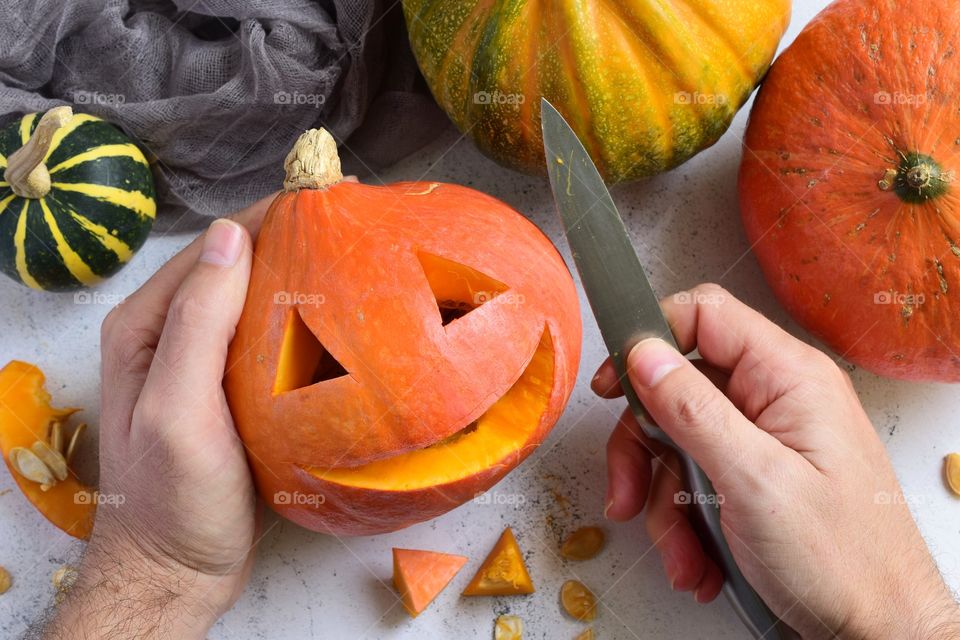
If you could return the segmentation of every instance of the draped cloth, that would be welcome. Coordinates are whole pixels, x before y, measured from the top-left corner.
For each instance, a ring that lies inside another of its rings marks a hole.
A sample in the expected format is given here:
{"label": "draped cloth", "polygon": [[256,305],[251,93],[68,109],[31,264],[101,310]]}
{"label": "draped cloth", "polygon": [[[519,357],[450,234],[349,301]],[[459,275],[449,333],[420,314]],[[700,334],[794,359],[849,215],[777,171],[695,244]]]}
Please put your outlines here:
{"label": "draped cloth", "polygon": [[159,198],[158,230],[196,228],[281,188],[283,159],[300,132],[324,125],[340,143],[345,172],[367,176],[389,165],[428,142],[447,122],[426,88],[409,47],[399,2],[372,0],[5,0],[0,5],[0,125],[28,112],[41,112],[65,103],[114,123],[142,147],[153,167]]}

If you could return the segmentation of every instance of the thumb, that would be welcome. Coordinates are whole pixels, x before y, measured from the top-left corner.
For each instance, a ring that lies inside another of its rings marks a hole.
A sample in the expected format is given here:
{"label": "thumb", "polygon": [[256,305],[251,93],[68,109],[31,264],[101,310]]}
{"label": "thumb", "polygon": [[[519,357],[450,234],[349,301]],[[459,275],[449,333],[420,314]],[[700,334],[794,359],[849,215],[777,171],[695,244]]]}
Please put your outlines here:
{"label": "thumb", "polygon": [[688,453],[712,479],[720,478],[734,468],[757,469],[756,459],[773,451],[770,436],[748,421],[721,391],[681,353],[662,340],[654,338],[642,341],[633,347],[627,358],[628,377],[638,397],[652,418],[673,440],[679,447]]}
{"label": "thumb", "polygon": [[228,347],[244,304],[252,261],[251,241],[248,233],[241,225],[226,219],[217,219],[205,232],[199,257],[172,298],[154,357],[141,397],[162,398],[162,402],[175,401],[193,405],[192,399],[219,398]]}

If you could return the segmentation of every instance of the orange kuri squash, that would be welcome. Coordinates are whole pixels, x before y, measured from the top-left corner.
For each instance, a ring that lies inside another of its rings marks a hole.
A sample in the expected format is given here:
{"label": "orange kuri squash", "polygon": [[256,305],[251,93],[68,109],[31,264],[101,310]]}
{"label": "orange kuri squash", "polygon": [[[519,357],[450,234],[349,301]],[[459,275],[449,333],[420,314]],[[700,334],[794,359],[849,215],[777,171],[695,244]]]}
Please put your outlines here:
{"label": "orange kuri squash", "polygon": [[800,323],[848,360],[881,375],[917,380],[960,381],[960,206],[957,178],[960,161],[960,74],[953,58],[960,42],[955,26],[960,22],[960,4],[929,3],[920,10],[908,10],[896,0],[839,0],[811,22],[773,66],[758,95],[746,133],[739,185],[742,216],[749,241],[776,296]]}

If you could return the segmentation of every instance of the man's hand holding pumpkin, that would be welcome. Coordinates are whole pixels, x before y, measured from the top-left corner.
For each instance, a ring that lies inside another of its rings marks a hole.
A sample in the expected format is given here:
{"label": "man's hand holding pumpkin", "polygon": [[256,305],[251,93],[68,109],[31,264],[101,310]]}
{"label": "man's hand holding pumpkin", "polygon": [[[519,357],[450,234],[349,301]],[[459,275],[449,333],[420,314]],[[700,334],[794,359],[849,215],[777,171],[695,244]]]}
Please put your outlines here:
{"label": "man's hand holding pumpkin", "polygon": [[242,445],[234,430],[221,386],[227,348],[243,305],[252,261],[251,240],[272,197],[268,198],[235,215],[236,221],[216,220],[200,238],[171,260],[139,290],[109,314],[102,328],[101,493],[123,496],[122,504],[101,506],[77,582],[42,634],[48,638],[203,638],[216,619],[233,604],[247,582],[256,541],[255,494]]}

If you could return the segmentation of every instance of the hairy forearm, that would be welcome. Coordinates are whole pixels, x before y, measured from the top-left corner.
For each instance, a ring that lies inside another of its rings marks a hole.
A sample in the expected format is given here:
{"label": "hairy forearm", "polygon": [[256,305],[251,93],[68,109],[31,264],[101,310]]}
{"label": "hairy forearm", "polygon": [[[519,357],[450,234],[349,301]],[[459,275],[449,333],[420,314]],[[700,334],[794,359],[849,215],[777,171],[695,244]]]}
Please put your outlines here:
{"label": "hairy forearm", "polygon": [[960,605],[949,596],[945,596],[942,602],[933,603],[918,615],[914,637],[920,640],[955,640],[960,637]]}
{"label": "hairy forearm", "polygon": [[46,621],[37,630],[33,636],[47,640],[87,640],[140,639],[147,640],[171,638],[187,640],[203,637],[220,613],[212,609],[212,585],[207,583],[208,577],[124,550],[102,548],[92,544],[80,565],[78,579]]}
{"label": "hairy forearm", "polygon": [[960,638],[960,604],[954,599],[930,558],[926,556],[917,561],[915,572],[898,576],[899,581],[890,576],[880,594],[858,609],[861,613],[858,618],[841,637],[857,640],[953,640]]}

